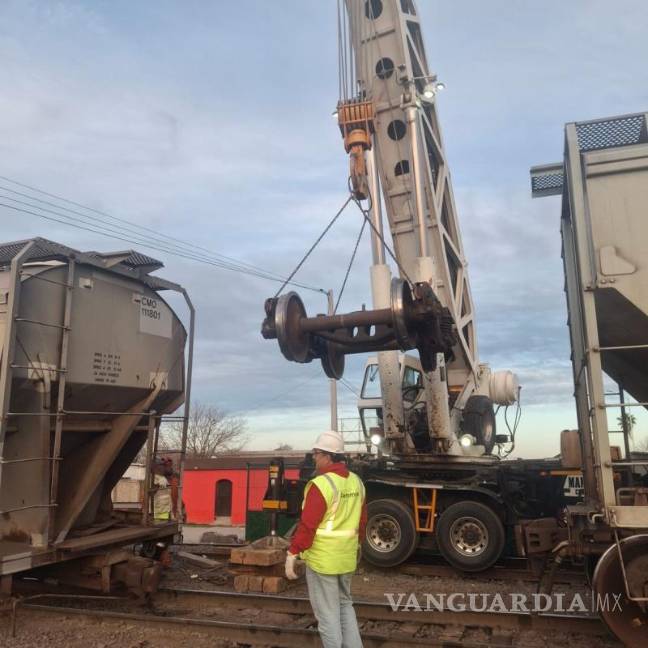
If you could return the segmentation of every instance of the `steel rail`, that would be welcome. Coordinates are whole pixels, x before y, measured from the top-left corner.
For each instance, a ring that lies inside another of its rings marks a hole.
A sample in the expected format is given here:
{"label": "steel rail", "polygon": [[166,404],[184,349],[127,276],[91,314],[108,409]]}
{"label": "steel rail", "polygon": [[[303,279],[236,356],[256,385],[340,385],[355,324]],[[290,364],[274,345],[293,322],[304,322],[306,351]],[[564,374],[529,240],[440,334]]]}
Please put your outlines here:
{"label": "steel rail", "polygon": [[[481,581],[518,581],[538,583],[540,576],[532,571],[529,567],[523,566],[496,565],[485,571],[475,573],[458,571],[447,563],[406,563],[396,568],[399,573],[406,575],[421,577],[436,577],[460,579],[470,578]],[[556,572],[556,583],[573,584],[586,583],[584,571],[572,569],[563,569]]]}
{"label": "steel rail", "polygon": [[[463,572],[454,568],[446,562],[435,556],[431,561],[429,556],[423,561],[409,561],[392,569],[401,574],[420,577],[434,577],[451,578],[459,580],[467,578],[483,581],[495,580],[533,582],[537,583],[540,579],[540,575],[534,572],[529,565],[529,561],[525,558],[511,558],[505,559],[487,570],[482,572]],[[232,548],[246,546],[230,543],[212,544],[198,543],[177,545],[182,550],[209,555],[227,556]],[[574,585],[587,582],[584,569],[578,569],[573,568],[562,568],[556,572],[554,583]],[[373,569],[372,565],[368,566]]]}
{"label": "steel rail", "polygon": [[[20,609],[38,613],[60,615],[73,615],[107,620],[126,621],[152,629],[158,629],[162,625],[196,629],[219,638],[252,644],[271,645],[278,648],[321,648],[321,642],[317,630],[310,628],[232,622],[179,616],[161,616],[153,614],[132,613],[38,604],[23,604]],[[411,636],[416,633],[396,633],[392,631],[388,634],[380,634],[375,632],[363,633],[362,638],[364,648],[398,648],[402,646],[420,646],[423,640],[426,646],[434,648],[447,648],[448,642],[446,638],[423,637]],[[509,643],[462,641],[461,646],[467,648],[511,648]]]}
{"label": "steel rail", "polygon": [[[308,598],[222,591],[163,588],[156,593],[154,603],[162,607],[148,612],[128,612],[106,609],[93,609],[17,601],[14,614],[14,628],[18,608],[36,613],[75,615],[101,619],[125,620],[148,627],[154,628],[164,624],[181,627],[191,626],[204,632],[235,641],[265,644],[288,648],[304,648],[321,645],[316,630],[310,627],[314,622],[304,625],[303,620],[313,616]],[[525,630],[574,632],[586,635],[604,636],[610,634],[598,618],[590,615],[543,613],[453,611],[448,609],[407,610],[407,605],[396,608],[382,603],[357,600],[354,605],[359,622],[383,622],[389,624],[384,634],[374,629],[363,633],[363,642],[366,647],[396,648],[402,646],[424,644],[440,648],[448,645],[448,638],[438,626],[478,627],[519,632]],[[252,609],[297,616],[296,625],[287,624],[281,626],[207,619],[196,616],[184,616],[184,611],[164,610],[164,603],[175,605],[185,605],[191,610],[200,610],[200,606],[217,609]],[[498,641],[476,642],[462,638],[460,644],[469,648],[504,648]],[[112,602],[133,604],[130,599],[111,599]],[[98,597],[83,597],[71,595],[71,599],[87,598],[87,603]],[[66,598],[65,593],[52,596],[60,600]],[[36,597],[46,599],[49,595],[43,594]]]}
{"label": "steel rail", "polygon": [[[354,601],[354,609],[359,620],[365,620],[406,623],[450,625],[467,625],[517,630],[553,631],[557,629],[589,635],[609,635],[608,631],[597,616],[543,612],[539,613],[478,611],[467,610],[459,612],[449,609],[409,609],[406,603],[394,609],[389,604],[369,601]],[[203,605],[207,602],[216,606],[259,608],[272,612],[291,614],[313,614],[309,598],[249,593],[241,593],[217,590],[169,589],[161,588],[155,595],[155,602],[167,601],[188,606]],[[420,604],[425,606],[425,595],[418,596]]]}

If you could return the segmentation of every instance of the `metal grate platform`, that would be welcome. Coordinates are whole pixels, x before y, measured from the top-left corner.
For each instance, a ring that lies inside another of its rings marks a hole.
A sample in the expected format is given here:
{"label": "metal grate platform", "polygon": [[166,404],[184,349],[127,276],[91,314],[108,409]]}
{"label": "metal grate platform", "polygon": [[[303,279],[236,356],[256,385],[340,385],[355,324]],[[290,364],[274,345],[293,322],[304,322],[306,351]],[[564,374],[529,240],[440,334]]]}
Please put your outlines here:
{"label": "metal grate platform", "polygon": [[530,170],[531,176],[532,197],[536,197],[552,195],[561,195],[564,181],[564,172],[562,163],[534,167]]}
{"label": "metal grate platform", "polygon": [[176,284],[162,278],[148,274],[165,266],[162,262],[135,250],[127,250],[111,253],[102,253],[94,251],[82,252],[61,244],[39,237],[31,239],[4,243],[0,243],[0,268],[8,266],[12,260],[28,243],[32,242],[33,246],[28,255],[28,262],[60,261],[65,263],[69,258],[75,258],[78,262],[94,266],[112,272],[136,278],[155,290],[161,290],[168,289],[182,291],[181,287]]}
{"label": "metal grate platform", "polygon": [[644,114],[636,114],[610,119],[577,123],[576,129],[580,152],[624,146],[648,142],[648,135],[646,123],[646,118]]}

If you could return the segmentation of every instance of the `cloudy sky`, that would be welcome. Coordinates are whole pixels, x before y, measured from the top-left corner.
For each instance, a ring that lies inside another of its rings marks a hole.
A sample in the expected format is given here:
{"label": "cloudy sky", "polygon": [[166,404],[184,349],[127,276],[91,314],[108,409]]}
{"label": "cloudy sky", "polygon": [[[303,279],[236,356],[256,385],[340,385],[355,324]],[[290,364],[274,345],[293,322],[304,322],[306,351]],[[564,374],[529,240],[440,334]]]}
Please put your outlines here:
{"label": "cloudy sky", "polygon": [[[347,163],[332,114],[337,97],[336,9],[334,0],[261,0],[173,2],[1,0],[0,15],[0,175],[50,192],[285,276],[345,199]],[[648,3],[638,0],[519,1],[418,0],[430,66],[447,86],[438,103],[475,298],[481,359],[497,369],[515,369],[523,385],[523,417],[518,436],[518,456],[548,456],[558,452],[559,430],[575,425],[558,226],[559,198],[531,201],[527,171],[531,165],[561,160],[563,123],[648,109],[648,41],[645,37]],[[282,442],[305,448],[328,421],[328,384],[318,366],[286,363],[276,345],[259,337],[263,300],[274,293],[277,284],[148,249],[167,266],[161,274],[186,286],[198,308],[195,398],[248,417],[251,448],[271,448]],[[360,224],[357,212],[347,212],[298,277],[309,285],[338,290]],[[42,236],[82,249],[122,250],[126,243],[0,207],[3,241]],[[340,308],[351,311],[370,301],[368,281],[369,245],[365,238]],[[341,416],[354,417],[355,394],[340,386]],[[320,295],[304,293],[308,312],[322,312],[327,305]],[[363,359],[355,358],[344,377],[359,387]],[[639,418],[639,437],[648,432],[648,424]],[[0,179],[0,196],[9,195],[3,187],[17,187]]]}

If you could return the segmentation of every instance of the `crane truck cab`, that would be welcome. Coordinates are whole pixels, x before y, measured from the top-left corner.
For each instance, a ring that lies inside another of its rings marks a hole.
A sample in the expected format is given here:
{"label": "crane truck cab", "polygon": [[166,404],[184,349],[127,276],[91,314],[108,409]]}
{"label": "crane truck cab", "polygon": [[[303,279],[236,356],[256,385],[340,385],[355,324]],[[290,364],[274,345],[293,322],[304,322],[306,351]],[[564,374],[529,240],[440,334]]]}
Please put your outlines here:
{"label": "crane truck cab", "polygon": [[[408,455],[392,454],[385,436],[383,414],[385,407],[377,356],[370,357],[366,362],[360,395],[357,403],[362,430],[371,458],[359,470],[367,488],[368,502],[368,522],[362,553],[369,562],[382,567],[394,566],[404,561],[419,547],[437,550],[454,566],[465,571],[479,571],[487,568],[500,556],[505,544],[507,522],[510,516],[498,485],[498,458],[484,455],[486,445],[489,453],[495,443],[495,418],[491,397],[478,394],[463,405],[460,441],[466,450],[474,449],[474,453],[451,459],[436,456],[430,449],[426,410],[427,404],[424,386],[424,373],[419,358],[408,354],[398,354],[399,381],[406,429],[414,448]],[[457,404],[451,399],[451,408]]]}
{"label": "crane truck cab", "polygon": [[[357,405],[362,429],[368,450],[373,446],[381,452],[384,439],[383,416],[383,405],[378,360],[374,355],[367,360],[360,394]],[[404,407],[410,411],[425,405],[423,394],[423,379],[420,361],[411,355],[399,354],[399,364],[401,391]]]}
{"label": "crane truck cab", "polygon": [[[497,434],[494,404],[508,405],[517,401],[519,385],[514,374],[509,371],[492,372],[487,368],[489,375],[486,382],[488,394],[474,393],[461,407],[456,401],[459,392],[449,392],[449,406],[460,418],[460,431],[459,440],[465,457],[478,457],[492,454],[494,449],[512,441],[509,435]],[[399,354],[400,391],[405,419],[405,427],[408,431],[415,451],[424,453],[430,450],[430,439],[426,413],[426,402],[423,380],[423,369],[418,358],[409,354]],[[373,447],[380,453],[384,450],[385,433],[383,415],[383,405],[378,358],[372,355],[366,362],[361,391],[357,403],[361,425],[368,451]]]}

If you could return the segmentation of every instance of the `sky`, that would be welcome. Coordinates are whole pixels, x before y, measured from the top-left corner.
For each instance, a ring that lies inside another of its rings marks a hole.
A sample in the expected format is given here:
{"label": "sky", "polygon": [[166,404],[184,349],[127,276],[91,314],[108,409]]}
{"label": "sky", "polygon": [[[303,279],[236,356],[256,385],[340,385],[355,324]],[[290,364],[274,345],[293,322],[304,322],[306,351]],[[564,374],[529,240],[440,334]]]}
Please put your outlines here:
{"label": "sky", "polygon": [[[332,113],[337,99],[336,3],[331,0],[169,2],[1,0],[0,15],[0,174],[199,246],[286,276],[346,198],[347,161]],[[645,37],[648,4],[640,0],[544,2],[418,0],[429,66],[447,86],[437,102],[475,301],[480,357],[495,369],[514,369],[522,384],[522,419],[518,433],[516,457],[552,456],[558,452],[560,430],[576,427],[560,250],[559,197],[531,200],[528,167],[561,160],[564,123],[648,109],[648,41]],[[278,284],[141,247],[166,265],[159,274],[186,286],[197,308],[194,398],[248,419],[249,449],[272,449],[282,442],[306,449],[329,422],[328,385],[319,364],[300,365],[285,361],[274,342],[264,341],[259,334],[264,298],[274,295]],[[347,211],[296,277],[308,285],[338,291],[361,223],[357,212]],[[77,248],[107,251],[137,246],[0,207],[3,241],[40,236]],[[368,238],[365,234],[340,307],[344,312],[370,303]],[[356,418],[354,393],[339,385],[340,417]],[[359,389],[364,357],[348,358],[345,380]],[[302,293],[308,313],[324,312],[327,304],[320,294]],[[639,413],[635,437],[648,435],[648,417]]]}

